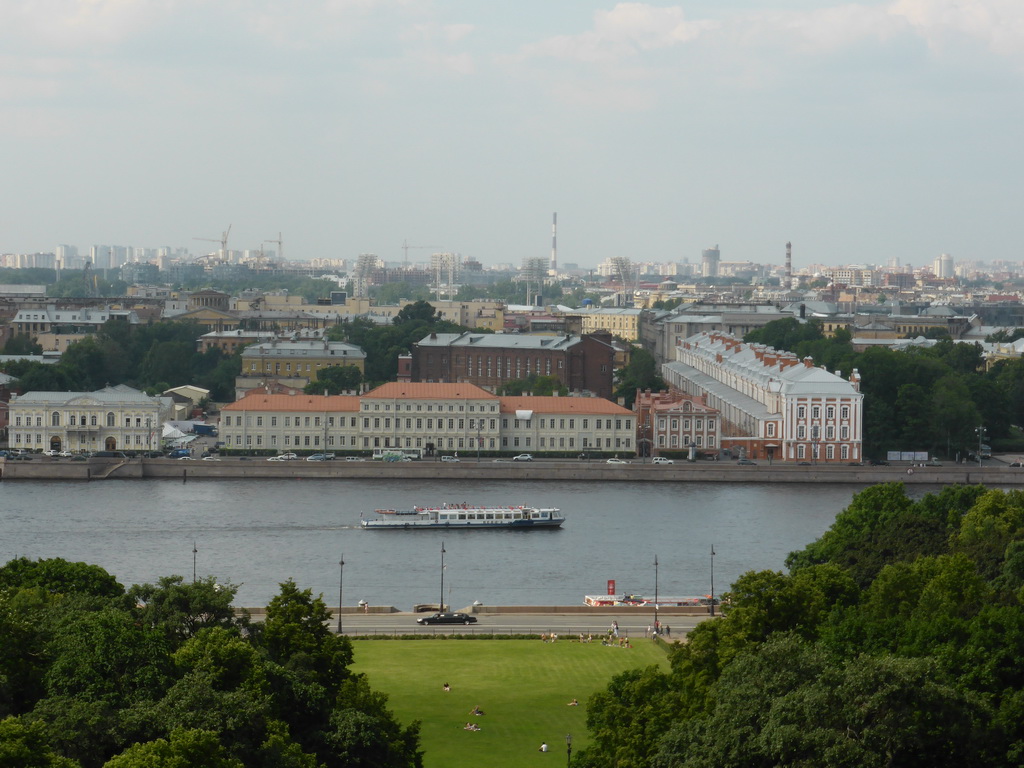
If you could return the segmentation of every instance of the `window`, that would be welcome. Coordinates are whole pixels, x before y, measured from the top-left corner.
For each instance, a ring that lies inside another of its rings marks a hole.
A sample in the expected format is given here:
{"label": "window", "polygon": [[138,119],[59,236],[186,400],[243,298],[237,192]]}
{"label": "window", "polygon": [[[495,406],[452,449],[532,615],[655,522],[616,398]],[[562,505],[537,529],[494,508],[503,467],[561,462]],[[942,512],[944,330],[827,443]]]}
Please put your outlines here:
{"label": "window", "polygon": [[840,452],[841,456],[841,459],[845,460],[849,460],[849,445],[843,445]]}
{"label": "window", "polygon": [[51,426],[60,426],[60,416],[59,412],[53,412],[51,416]]}
{"label": "window", "polygon": [[115,414],[112,412],[108,412],[106,416],[106,427],[113,427],[116,425],[115,420]]}
{"label": "window", "polygon": [[850,410],[849,406],[842,406],[840,411],[842,419],[849,419],[850,415]]}
{"label": "window", "polygon": [[806,415],[806,410],[805,406],[797,406],[797,419],[804,419]]}
{"label": "window", "polygon": [[806,429],[804,425],[799,425],[797,428],[797,439],[805,439],[806,435]]}
{"label": "window", "polygon": [[812,419],[819,419],[821,411],[820,406],[812,406]]}
{"label": "window", "polygon": [[826,409],[826,419],[831,420],[835,418],[835,406],[828,406]]}
{"label": "window", "polygon": [[805,446],[803,445],[797,445],[797,459],[805,459],[806,455]]}
{"label": "window", "polygon": [[775,423],[768,423],[766,426],[766,435],[770,438],[775,436]]}

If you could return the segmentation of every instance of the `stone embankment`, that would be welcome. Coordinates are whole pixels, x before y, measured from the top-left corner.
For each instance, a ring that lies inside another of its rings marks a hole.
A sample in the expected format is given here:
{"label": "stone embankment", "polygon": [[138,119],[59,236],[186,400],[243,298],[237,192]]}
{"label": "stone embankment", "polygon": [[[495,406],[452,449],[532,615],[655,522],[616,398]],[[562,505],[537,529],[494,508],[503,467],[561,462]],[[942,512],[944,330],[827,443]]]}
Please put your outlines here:
{"label": "stone embankment", "polygon": [[931,467],[887,466],[800,466],[779,463],[744,466],[729,462],[682,462],[670,465],[654,465],[649,463],[609,464],[598,461],[537,461],[530,463],[465,459],[457,463],[426,461],[396,463],[331,461],[327,462],[270,462],[259,458],[244,460],[235,458],[209,462],[162,459],[93,459],[83,462],[35,457],[30,461],[8,461],[0,458],[0,479],[89,481],[107,479],[175,479],[183,482],[222,479],[282,480],[289,479],[321,479],[470,480],[474,479],[524,481],[678,482],[839,483],[862,485],[899,481],[909,485],[984,484],[995,486],[1024,485],[1024,470],[996,463],[989,465],[966,464]]}

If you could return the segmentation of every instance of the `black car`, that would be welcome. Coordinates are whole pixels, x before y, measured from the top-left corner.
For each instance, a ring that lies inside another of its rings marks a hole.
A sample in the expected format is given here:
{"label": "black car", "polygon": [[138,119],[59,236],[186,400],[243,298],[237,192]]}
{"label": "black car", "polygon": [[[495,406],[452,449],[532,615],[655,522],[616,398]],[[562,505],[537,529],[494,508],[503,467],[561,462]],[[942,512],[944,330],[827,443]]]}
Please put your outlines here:
{"label": "black car", "polygon": [[477,617],[462,613],[438,613],[417,619],[417,623],[422,625],[441,624],[472,624],[477,622]]}
{"label": "black car", "polygon": [[875,459],[870,461],[870,466],[888,466],[890,465],[889,461],[885,460],[879,460]]}

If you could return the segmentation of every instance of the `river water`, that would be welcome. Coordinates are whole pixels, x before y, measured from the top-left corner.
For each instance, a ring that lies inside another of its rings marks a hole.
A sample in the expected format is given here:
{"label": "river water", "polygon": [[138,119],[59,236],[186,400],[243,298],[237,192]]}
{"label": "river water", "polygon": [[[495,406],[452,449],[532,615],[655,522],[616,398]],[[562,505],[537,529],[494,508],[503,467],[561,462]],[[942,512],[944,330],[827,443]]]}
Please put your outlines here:
{"label": "river water", "polygon": [[[615,579],[618,592],[654,594],[656,557],[659,595],[698,595],[710,591],[713,544],[715,592],[720,595],[739,574],[752,569],[783,569],[785,556],[822,535],[860,487],[850,485],[611,483],[472,481],[399,482],[290,479],[286,481],[221,480],[203,481],[3,482],[0,486],[0,559],[58,557],[101,565],[127,586],[174,574],[192,578],[194,541],[196,574],[240,585],[236,605],[264,606],[288,577],[324,596],[327,605],[336,605],[341,585],[345,604],[391,605],[407,611],[416,603],[438,603],[441,587],[441,545],[445,548],[444,600],[457,609],[477,601],[492,605],[570,605],[582,603],[584,595],[605,593],[607,580]],[[383,507],[438,506],[446,502],[505,505],[522,504],[560,507],[567,518],[563,529],[550,531],[364,531],[359,528],[360,513]]]}

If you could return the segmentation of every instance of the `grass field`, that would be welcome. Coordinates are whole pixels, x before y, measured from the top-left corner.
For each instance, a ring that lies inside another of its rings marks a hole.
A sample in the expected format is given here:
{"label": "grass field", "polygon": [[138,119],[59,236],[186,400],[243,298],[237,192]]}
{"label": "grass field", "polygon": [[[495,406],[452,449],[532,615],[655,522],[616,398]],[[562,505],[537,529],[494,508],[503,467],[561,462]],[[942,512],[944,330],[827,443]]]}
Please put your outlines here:
{"label": "grass field", "polygon": [[[565,734],[572,734],[574,750],[588,744],[585,726],[587,701],[591,694],[604,688],[613,676],[625,670],[655,664],[667,667],[666,653],[653,642],[640,640],[630,649],[603,646],[598,642],[584,644],[563,639],[551,644],[535,640],[354,640],[354,671],[367,674],[371,687],[389,695],[389,706],[404,724],[419,718],[425,768],[509,768],[536,764],[559,766],[565,763]],[[468,720],[480,725],[482,731],[472,732],[462,729]],[[468,713],[477,705],[486,713],[478,718]],[[551,753],[538,752],[542,740],[548,743]],[[567,706],[573,698],[579,699],[580,706]],[[443,692],[444,682],[451,684],[451,692]]]}

